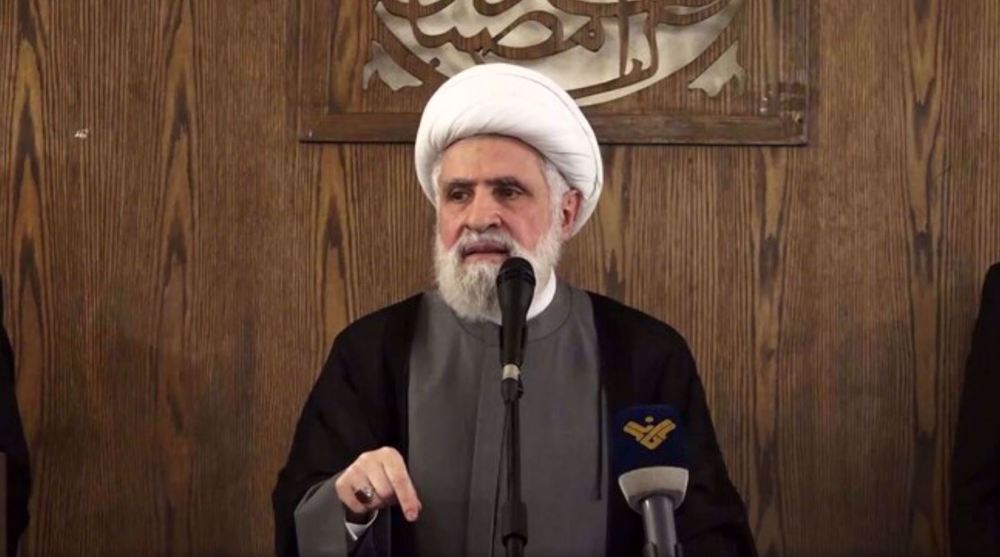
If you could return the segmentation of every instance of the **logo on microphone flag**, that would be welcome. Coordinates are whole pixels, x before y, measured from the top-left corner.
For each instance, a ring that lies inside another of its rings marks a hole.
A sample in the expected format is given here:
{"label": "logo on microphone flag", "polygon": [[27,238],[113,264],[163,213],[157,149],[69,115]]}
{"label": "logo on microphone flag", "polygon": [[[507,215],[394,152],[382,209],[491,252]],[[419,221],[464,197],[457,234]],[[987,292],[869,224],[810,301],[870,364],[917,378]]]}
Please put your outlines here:
{"label": "logo on microphone flag", "polygon": [[665,419],[654,425],[654,418],[648,415],[645,419],[645,425],[632,421],[627,422],[623,428],[624,432],[634,437],[638,443],[650,450],[655,450],[665,441],[671,432],[677,428],[676,424],[670,419]]}

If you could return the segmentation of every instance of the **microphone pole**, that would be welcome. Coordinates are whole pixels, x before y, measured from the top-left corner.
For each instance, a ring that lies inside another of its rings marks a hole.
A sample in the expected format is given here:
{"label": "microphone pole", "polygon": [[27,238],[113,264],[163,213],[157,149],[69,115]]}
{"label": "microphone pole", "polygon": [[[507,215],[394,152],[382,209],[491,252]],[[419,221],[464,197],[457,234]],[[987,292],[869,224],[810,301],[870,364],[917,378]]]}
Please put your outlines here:
{"label": "microphone pole", "polygon": [[675,507],[673,499],[665,495],[645,497],[640,504],[642,519],[647,541],[643,549],[643,557],[683,557],[683,552],[677,537],[675,523]]}
{"label": "microphone pole", "polygon": [[505,421],[508,425],[504,440],[507,457],[507,497],[501,509],[502,539],[508,557],[521,557],[524,553],[524,547],[527,543],[527,510],[521,496],[519,409],[519,402],[524,390],[520,378],[520,368],[523,358],[527,312],[534,293],[535,280],[533,270],[529,262],[519,257],[511,257],[503,264],[497,278],[497,292],[501,315],[500,355],[502,370],[501,393],[505,406]]}
{"label": "microphone pole", "polygon": [[507,498],[502,507],[502,538],[508,557],[521,557],[524,553],[523,549],[527,542],[527,510],[521,496],[519,412],[519,399],[523,393],[519,367],[508,363],[503,370],[503,378],[501,382],[501,391],[505,406],[508,426],[505,437],[507,460]]}

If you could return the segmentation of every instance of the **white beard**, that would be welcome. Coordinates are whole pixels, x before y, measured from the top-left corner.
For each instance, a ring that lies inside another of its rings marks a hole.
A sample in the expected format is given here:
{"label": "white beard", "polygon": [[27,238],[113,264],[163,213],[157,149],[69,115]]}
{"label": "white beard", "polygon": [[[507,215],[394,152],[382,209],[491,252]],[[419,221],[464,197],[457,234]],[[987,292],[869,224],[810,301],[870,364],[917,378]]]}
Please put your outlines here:
{"label": "white beard", "polygon": [[535,293],[539,292],[551,278],[561,254],[560,219],[552,218],[552,225],[538,242],[535,250],[530,251],[517,244],[507,233],[496,230],[479,233],[466,230],[450,250],[445,248],[439,233],[435,231],[434,253],[436,277],[439,291],[443,299],[459,317],[467,320],[501,322],[495,284],[502,262],[497,263],[486,261],[463,263],[461,256],[462,249],[475,242],[490,241],[504,246],[510,255],[522,257],[532,264],[536,279]]}

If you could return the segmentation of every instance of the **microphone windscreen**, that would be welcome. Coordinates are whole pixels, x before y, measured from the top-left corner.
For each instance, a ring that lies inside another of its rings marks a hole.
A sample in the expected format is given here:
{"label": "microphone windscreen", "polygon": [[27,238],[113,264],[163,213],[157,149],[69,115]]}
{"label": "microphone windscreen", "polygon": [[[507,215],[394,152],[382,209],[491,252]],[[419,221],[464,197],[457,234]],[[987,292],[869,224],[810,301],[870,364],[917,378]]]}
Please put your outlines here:
{"label": "microphone windscreen", "polygon": [[520,280],[528,283],[533,287],[535,284],[535,278],[533,269],[530,263],[526,259],[519,257],[509,257],[502,265],[497,276],[497,285],[499,286],[512,280]]}
{"label": "microphone windscreen", "polygon": [[685,437],[677,410],[669,405],[645,405],[626,408],[617,413],[613,423],[612,440],[612,470],[616,478],[635,469],[666,466],[688,469],[688,464]]}
{"label": "microphone windscreen", "polygon": [[502,265],[496,280],[496,291],[501,317],[500,348],[500,362],[501,368],[509,364],[518,366],[522,365],[526,323],[526,318],[533,297],[535,284],[534,272],[530,262],[520,257],[510,257]]}

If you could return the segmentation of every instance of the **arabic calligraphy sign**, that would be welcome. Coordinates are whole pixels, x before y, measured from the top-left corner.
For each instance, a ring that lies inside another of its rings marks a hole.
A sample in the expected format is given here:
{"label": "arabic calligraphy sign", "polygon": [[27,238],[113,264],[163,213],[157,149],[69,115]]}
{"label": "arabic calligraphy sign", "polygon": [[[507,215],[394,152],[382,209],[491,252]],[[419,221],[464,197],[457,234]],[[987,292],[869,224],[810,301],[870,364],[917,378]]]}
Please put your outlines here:
{"label": "arabic calligraphy sign", "polygon": [[607,143],[804,144],[808,96],[808,0],[303,0],[301,17],[300,130],[303,140],[405,142],[413,141],[421,107],[434,90],[449,77],[476,64],[496,62],[516,63],[543,72],[569,91],[589,116],[601,141]]}

